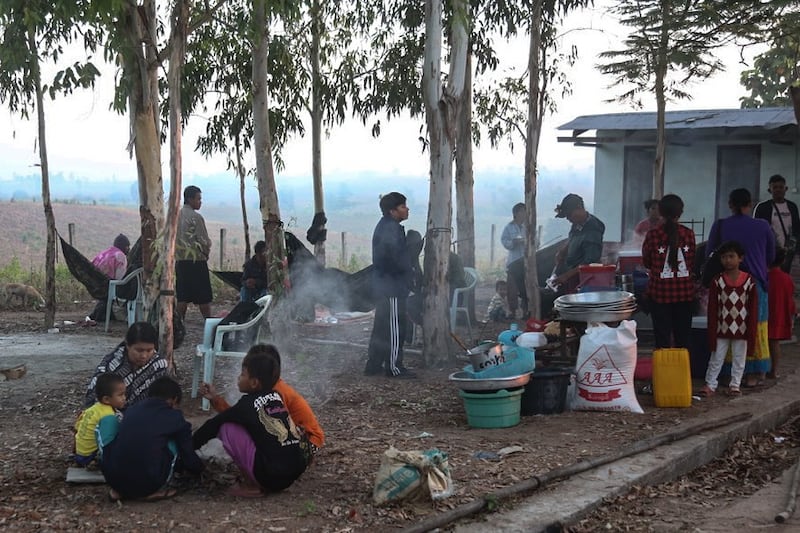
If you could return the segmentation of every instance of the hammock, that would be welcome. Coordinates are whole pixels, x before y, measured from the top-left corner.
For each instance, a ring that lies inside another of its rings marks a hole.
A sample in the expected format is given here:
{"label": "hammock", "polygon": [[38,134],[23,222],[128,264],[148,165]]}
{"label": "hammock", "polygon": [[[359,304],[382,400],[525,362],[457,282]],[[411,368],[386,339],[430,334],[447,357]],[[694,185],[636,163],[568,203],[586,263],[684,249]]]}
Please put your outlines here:
{"label": "hammock", "polygon": [[[98,269],[84,256],[59,235],[65,261],[70,272],[87,290],[92,297],[100,301],[105,301],[107,298],[110,278]],[[185,326],[177,310],[173,306],[173,334],[174,340],[173,345],[174,349],[179,348],[185,338],[186,332]],[[139,238],[128,253],[129,262],[126,275],[141,266],[141,244]],[[135,279],[127,284],[117,287],[116,292],[117,296],[122,299],[132,299],[136,297],[138,288]],[[155,323],[151,322],[157,330],[158,311],[157,304],[153,304],[150,315]]]}
{"label": "hammock", "polygon": [[242,279],[243,271],[216,271],[212,270],[212,273],[215,275],[225,283],[238,291],[240,291],[242,287]]}
{"label": "hammock", "polygon": [[60,240],[65,261],[70,272],[87,290],[91,296],[97,300],[104,301],[108,298],[109,277],[94,266],[91,261],[86,258],[76,249],[67,242],[59,235]]}

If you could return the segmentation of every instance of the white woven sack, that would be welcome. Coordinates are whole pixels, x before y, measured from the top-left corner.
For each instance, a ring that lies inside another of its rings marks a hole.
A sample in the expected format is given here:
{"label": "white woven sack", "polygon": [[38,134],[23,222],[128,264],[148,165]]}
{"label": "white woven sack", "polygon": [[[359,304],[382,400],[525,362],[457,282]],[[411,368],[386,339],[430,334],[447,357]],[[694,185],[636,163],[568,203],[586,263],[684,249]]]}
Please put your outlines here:
{"label": "white woven sack", "polygon": [[643,413],[636,397],[633,379],[637,357],[636,321],[624,320],[614,329],[602,323],[591,323],[581,338],[576,368],[576,380],[575,395],[572,399],[571,408],[575,410],[624,411]]}

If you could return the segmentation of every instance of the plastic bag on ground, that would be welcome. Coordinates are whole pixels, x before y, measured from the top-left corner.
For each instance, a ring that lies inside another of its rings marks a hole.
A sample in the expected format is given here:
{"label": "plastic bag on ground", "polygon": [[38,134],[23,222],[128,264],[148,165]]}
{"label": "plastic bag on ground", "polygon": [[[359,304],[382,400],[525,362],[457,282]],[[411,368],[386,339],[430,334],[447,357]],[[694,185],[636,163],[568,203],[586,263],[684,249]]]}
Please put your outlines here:
{"label": "plastic bag on ground", "polygon": [[447,454],[437,449],[406,451],[402,451],[390,446],[383,454],[373,490],[373,499],[376,505],[399,501],[412,501],[428,499],[436,500],[445,498],[453,494],[453,486],[449,467]]}

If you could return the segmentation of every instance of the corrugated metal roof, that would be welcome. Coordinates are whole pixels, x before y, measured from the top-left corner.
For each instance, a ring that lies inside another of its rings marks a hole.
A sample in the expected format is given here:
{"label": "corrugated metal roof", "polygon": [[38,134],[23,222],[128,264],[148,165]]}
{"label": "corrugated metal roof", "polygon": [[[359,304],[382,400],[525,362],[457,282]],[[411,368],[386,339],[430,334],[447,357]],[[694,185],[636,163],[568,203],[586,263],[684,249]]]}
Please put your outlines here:
{"label": "corrugated metal roof", "polygon": [[[775,108],[666,111],[664,126],[668,129],[696,129],[713,128],[756,127],[770,129],[797,124],[792,107],[779,107]],[[557,130],[656,130],[656,112],[632,112],[597,115],[580,116],[558,127]]]}

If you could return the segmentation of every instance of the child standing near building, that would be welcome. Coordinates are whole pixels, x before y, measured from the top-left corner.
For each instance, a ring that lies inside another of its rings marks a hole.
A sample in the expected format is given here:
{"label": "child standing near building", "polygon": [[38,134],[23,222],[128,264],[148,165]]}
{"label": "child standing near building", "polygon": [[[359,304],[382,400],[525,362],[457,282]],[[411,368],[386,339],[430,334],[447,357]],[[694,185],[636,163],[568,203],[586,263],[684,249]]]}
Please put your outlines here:
{"label": "child standing near building", "polygon": [[506,308],[507,292],[507,282],[504,280],[497,280],[495,286],[496,292],[491,299],[487,309],[487,319],[494,322],[509,320],[508,319],[512,318]]}
{"label": "child standing near building", "polygon": [[746,357],[754,349],[758,316],[758,294],[755,279],[749,274],[739,269],[745,255],[744,248],[736,241],[728,241],[720,246],[716,251],[720,256],[723,272],[715,277],[710,287],[708,307],[708,330],[711,354],[704,385],[700,392],[701,396],[712,396],[716,390],[720,371],[729,348],[732,355],[732,364],[729,395],[739,395]]}
{"label": "child standing near building", "polygon": [[214,437],[218,437],[240,471],[243,479],[228,490],[228,495],[242,497],[258,497],[267,492],[279,491],[288,487],[304,472],[312,457],[312,449],[304,430],[295,424],[280,393],[274,389],[280,377],[280,357],[276,348],[271,345],[254,345],[243,359],[238,384],[240,392],[244,393],[237,403],[209,420],[195,432],[193,439],[196,450]]}
{"label": "child standing near building", "polygon": [[769,306],[768,329],[768,338],[771,362],[771,369],[766,377],[773,379],[779,379],[778,368],[781,355],[780,340],[791,339],[796,308],[794,297],[794,284],[790,275],[781,269],[786,257],[786,249],[778,247],[776,251],[776,256],[768,272],[768,302]]}
{"label": "child standing near building", "polygon": [[179,408],[182,394],[178,383],[167,377],[160,377],[149,387],[147,398],[127,409],[116,438],[103,449],[102,471],[110,487],[109,498],[114,501],[122,499],[143,499],[147,501],[155,501],[175,496],[176,490],[168,486],[175,472],[181,469],[193,474],[199,474],[204,466],[192,447],[191,426],[184,418]]}
{"label": "child standing near building", "polygon": [[106,373],[98,376],[94,388],[97,401],[80,414],[75,425],[75,452],[74,459],[79,466],[85,467],[98,458],[98,451],[102,452],[102,447],[108,444],[116,434],[121,409],[125,408],[126,398],[126,387],[123,378],[114,374]]}

